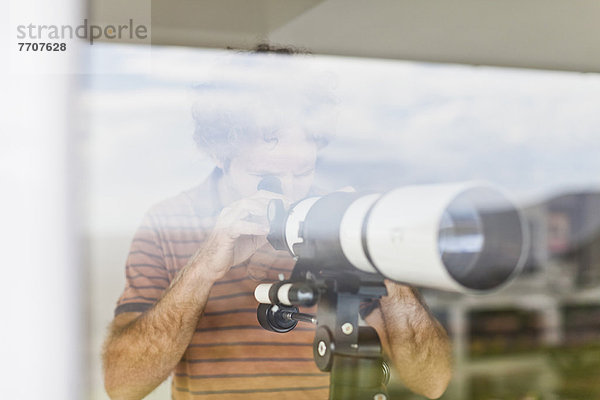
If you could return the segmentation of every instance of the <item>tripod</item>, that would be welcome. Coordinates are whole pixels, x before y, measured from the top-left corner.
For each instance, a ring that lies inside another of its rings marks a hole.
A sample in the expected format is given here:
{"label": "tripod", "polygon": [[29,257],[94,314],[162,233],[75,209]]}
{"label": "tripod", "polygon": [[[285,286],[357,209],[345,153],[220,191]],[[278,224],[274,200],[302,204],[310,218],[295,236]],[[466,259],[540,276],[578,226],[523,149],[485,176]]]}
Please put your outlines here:
{"label": "tripod", "polygon": [[[316,364],[321,371],[330,372],[329,400],[386,400],[388,396],[385,386],[389,377],[389,369],[383,360],[380,340],[374,328],[367,326],[359,326],[359,310],[361,301],[369,299],[379,299],[387,293],[382,280],[362,274],[343,272],[319,271],[314,264],[299,260],[295,267],[290,280],[271,285],[268,294],[271,304],[260,304],[257,313],[258,319],[262,327],[273,332],[284,333],[294,329],[299,321],[316,323],[317,328],[313,345],[313,353]],[[317,316],[299,313],[297,306],[310,306],[318,304]]]}

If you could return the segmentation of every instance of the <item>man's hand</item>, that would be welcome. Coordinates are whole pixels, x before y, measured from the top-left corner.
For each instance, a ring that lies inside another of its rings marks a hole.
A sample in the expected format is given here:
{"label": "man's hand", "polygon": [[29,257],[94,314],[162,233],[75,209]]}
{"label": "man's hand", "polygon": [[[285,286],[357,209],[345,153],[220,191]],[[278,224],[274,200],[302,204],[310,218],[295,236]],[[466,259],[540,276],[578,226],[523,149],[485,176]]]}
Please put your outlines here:
{"label": "man's hand", "polygon": [[417,393],[432,399],[436,399],[442,396],[448,385],[452,374],[452,361],[450,341],[445,330],[441,325],[431,314],[417,290],[408,286],[396,283],[386,279],[385,282],[388,294],[380,300],[381,307],[377,308],[366,318],[367,322],[376,329],[379,335],[385,352],[390,358],[395,366],[399,378],[408,388]]}
{"label": "man's hand", "polygon": [[267,209],[270,201],[276,199],[282,200],[287,208],[291,202],[282,195],[262,190],[254,195],[237,201],[224,208],[219,215],[214,228],[203,245],[197,251],[187,264],[194,265],[201,262],[206,270],[204,275],[213,282],[223,277],[233,265],[236,265],[246,260],[267,242],[266,237],[269,231],[269,226],[267,218]]}

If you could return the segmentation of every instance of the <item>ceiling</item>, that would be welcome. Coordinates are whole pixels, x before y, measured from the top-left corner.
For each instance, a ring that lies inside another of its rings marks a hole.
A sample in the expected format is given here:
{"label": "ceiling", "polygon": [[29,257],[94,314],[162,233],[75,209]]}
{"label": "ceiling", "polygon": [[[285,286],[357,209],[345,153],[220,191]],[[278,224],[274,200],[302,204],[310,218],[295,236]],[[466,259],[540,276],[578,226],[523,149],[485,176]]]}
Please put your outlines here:
{"label": "ceiling", "polygon": [[308,49],[317,54],[322,54],[484,65],[592,72],[600,72],[600,0],[457,0],[451,1],[407,0],[160,0],[144,1],[90,0],[90,16],[95,23],[106,24],[125,17],[145,15],[151,23],[151,44],[221,48],[251,48],[262,41]]}

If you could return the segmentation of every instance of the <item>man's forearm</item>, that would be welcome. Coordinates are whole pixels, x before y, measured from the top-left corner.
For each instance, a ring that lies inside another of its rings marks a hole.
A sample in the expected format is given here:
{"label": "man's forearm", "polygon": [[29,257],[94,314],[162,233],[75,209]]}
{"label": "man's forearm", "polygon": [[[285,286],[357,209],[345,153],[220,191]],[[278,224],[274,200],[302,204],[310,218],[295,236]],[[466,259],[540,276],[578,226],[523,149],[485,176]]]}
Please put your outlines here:
{"label": "man's forearm", "polygon": [[436,398],[442,395],[448,384],[451,377],[451,346],[446,331],[431,314],[416,290],[406,286],[387,282],[388,296],[381,299],[381,311],[389,345],[389,352],[401,380],[410,388],[431,398]]}
{"label": "man's forearm", "polygon": [[149,310],[122,328],[114,325],[105,345],[104,358],[105,386],[112,399],[140,399],[150,392],[167,377],[179,361],[190,342],[208,298],[213,282],[202,275],[202,264],[195,263],[184,267],[156,304]]}

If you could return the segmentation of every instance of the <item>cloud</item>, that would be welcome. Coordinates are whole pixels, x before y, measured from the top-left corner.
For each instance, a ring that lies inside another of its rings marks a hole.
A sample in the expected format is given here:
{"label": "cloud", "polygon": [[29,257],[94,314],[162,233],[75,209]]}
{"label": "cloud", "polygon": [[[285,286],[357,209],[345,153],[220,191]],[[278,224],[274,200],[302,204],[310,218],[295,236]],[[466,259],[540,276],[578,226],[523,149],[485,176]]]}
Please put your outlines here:
{"label": "cloud", "polygon": [[[101,215],[114,215],[106,221],[116,222],[123,213],[122,203],[135,210],[134,202],[147,203],[196,183],[210,168],[209,160],[196,152],[191,137],[193,126],[191,111],[193,102],[208,109],[216,104],[226,104],[233,109],[258,110],[266,115],[284,116],[290,124],[301,123],[307,98],[295,94],[315,87],[332,91],[337,99],[337,139],[323,151],[323,163],[330,180],[341,179],[344,169],[354,179],[369,182],[387,180],[396,184],[471,179],[475,178],[492,180],[523,195],[555,191],[563,187],[599,185],[600,159],[596,154],[600,144],[600,112],[600,75],[570,73],[329,57],[309,57],[297,62],[271,57],[234,58],[229,52],[182,48],[153,47],[151,68],[146,67],[137,47],[95,45],[97,63],[109,58],[123,75],[93,75],[81,99],[89,112],[90,130],[89,150],[92,175],[92,202],[112,204],[96,211]],[[217,83],[208,91],[199,94],[193,87],[198,82]],[[258,103],[256,93],[271,94]]]}

